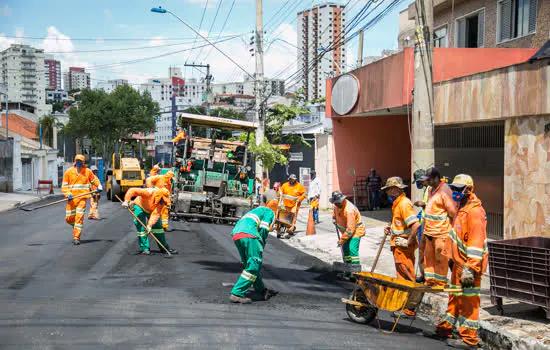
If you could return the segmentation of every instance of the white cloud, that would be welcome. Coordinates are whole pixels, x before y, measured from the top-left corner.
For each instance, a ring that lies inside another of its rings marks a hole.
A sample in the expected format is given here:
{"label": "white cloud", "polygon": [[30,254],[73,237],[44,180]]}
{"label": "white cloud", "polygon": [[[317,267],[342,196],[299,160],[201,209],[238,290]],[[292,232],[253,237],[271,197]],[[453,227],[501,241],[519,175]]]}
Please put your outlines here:
{"label": "white cloud", "polygon": [[104,12],[106,17],[108,21],[111,21],[112,19],[112,13],[110,9],[104,9]]}
{"label": "white cloud", "polygon": [[19,27],[15,30],[16,34],[16,38],[6,38],[6,37],[5,33],[0,33],[0,51],[2,51],[8,48],[9,48],[10,45],[15,44],[23,44],[24,29]]}
{"label": "white cloud", "polygon": [[12,14],[12,9],[6,4],[2,5],[4,6],[0,5],[0,17],[4,16],[7,17],[11,16]]}
{"label": "white cloud", "polygon": [[167,38],[163,36],[156,36],[151,40],[149,42],[149,46],[153,46],[151,47],[163,45],[167,42],[166,41]]}
{"label": "white cloud", "polygon": [[53,52],[56,59],[61,61],[63,71],[68,70],[68,67],[74,66],[87,68],[91,65],[88,62],[80,60],[78,56],[73,53],[74,46],[70,37],[62,33],[54,26],[47,27],[47,35],[39,46],[40,48],[44,49],[45,53]]}

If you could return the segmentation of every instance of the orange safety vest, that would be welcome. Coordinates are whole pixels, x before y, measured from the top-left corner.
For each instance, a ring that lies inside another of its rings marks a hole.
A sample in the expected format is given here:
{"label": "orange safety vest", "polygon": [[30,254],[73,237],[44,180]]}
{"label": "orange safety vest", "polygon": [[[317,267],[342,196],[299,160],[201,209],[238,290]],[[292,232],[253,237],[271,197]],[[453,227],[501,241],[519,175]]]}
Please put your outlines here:
{"label": "orange safety vest", "polygon": [[282,186],[280,190],[280,194],[282,197],[284,206],[289,207],[294,207],[298,202],[302,202],[305,198],[306,189],[297,181],[294,186],[291,186],[289,182],[285,182]]}
{"label": "orange safety vest", "polygon": [[410,199],[406,197],[405,193],[402,193],[394,202],[392,208],[392,215],[391,231],[390,244],[392,247],[395,246],[395,241],[397,237],[409,238],[411,231],[410,227],[415,223],[420,221],[415,213],[413,205]]}
{"label": "orange safety vest", "polygon": [[[142,188],[131,188],[126,192],[125,199],[126,201],[130,201],[132,198],[137,197],[134,201],[134,203],[143,209],[146,213],[150,215],[148,226],[152,226],[161,218],[162,210],[166,205],[170,205],[170,200],[169,195],[164,196],[161,189],[149,188],[144,189]],[[164,198],[165,204],[159,204],[160,197]]]}
{"label": "orange safety vest", "polygon": [[453,242],[452,247],[452,255],[454,262],[461,266],[465,266],[471,269],[477,274],[481,274],[485,273],[488,262],[488,254],[486,230],[487,220],[485,211],[480,200],[472,192],[470,199],[464,207],[460,208],[454,223],[453,229],[449,235]]}
{"label": "orange safety vest", "polygon": [[447,236],[452,229],[451,222],[451,218],[449,214],[453,215],[456,211],[457,203],[452,198],[452,191],[446,183],[442,182],[437,188],[431,188],[427,204],[426,205],[424,213],[424,224],[423,233],[424,235],[436,238]]}
{"label": "orange safety vest", "polygon": [[173,138],[171,142],[174,143],[176,143],[180,141],[181,140],[185,140],[186,138],[186,133],[184,132],[179,133],[175,138]]}
{"label": "orange safety vest", "polygon": [[[98,179],[89,168],[83,166],[80,172],[77,171],[76,167],[73,166],[66,171],[63,177],[62,184],[62,188],[61,188],[63,195],[68,196],[69,193],[74,196],[78,195],[95,190],[96,190],[100,183]],[[92,196],[88,195],[79,198],[89,198]]]}
{"label": "orange safety vest", "polygon": [[366,228],[364,224],[361,219],[361,215],[359,211],[355,205],[347,200],[344,200],[343,208],[338,208],[335,204],[333,207],[333,218],[336,222],[337,227],[341,232],[341,237],[344,241],[349,239],[352,237],[359,238],[364,236],[366,232]]}
{"label": "orange safety vest", "polygon": [[167,189],[171,194],[172,192],[172,188],[170,182],[166,179],[165,175],[156,175],[154,176],[148,177],[146,180],[146,186],[147,188],[152,187],[159,188],[163,188]]}

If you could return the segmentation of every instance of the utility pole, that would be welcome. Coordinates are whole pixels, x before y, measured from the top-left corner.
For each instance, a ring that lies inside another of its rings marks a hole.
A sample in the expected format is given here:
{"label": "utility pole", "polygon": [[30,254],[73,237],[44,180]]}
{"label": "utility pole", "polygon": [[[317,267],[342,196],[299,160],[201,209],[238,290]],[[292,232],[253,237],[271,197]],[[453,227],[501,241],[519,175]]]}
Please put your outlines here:
{"label": "utility pole", "polygon": [[[9,107],[8,90],[8,86],[6,83],[5,91],[0,91],[0,95],[5,95],[5,99],[6,107],[5,114],[6,126],[5,124],[6,132],[6,140],[8,140],[8,135],[9,131],[8,127],[9,119]],[[1,123],[1,119],[0,121]]]}
{"label": "utility pole", "polygon": [[[416,14],[416,20],[414,62],[414,84],[413,107],[412,123],[413,143],[411,169],[413,174],[416,169],[424,169],[434,166],[435,161],[434,150],[434,109],[432,52],[433,44],[432,40],[433,22],[433,0],[415,0]],[[413,202],[416,200],[421,200],[422,191],[416,189],[416,186],[412,186],[412,194]]]}
{"label": "utility pole", "polygon": [[361,67],[362,66],[363,58],[363,46],[364,36],[364,32],[362,29],[359,34],[359,46],[358,51],[357,68]]}
{"label": "utility pole", "polygon": [[[206,95],[205,99],[206,105],[206,113],[209,117],[210,115],[210,104],[209,97],[211,94],[211,83],[212,77],[210,73],[210,65],[208,64],[204,65],[196,64],[187,64],[187,63],[183,66],[189,67],[193,67],[206,68],[207,71],[205,79],[206,81]],[[211,138],[211,130],[212,129],[208,128],[206,130],[207,134],[207,138]]]}
{"label": "utility pole", "polygon": [[[263,94],[264,84],[263,39],[263,18],[262,0],[256,0],[256,29],[255,38],[256,48],[255,56],[256,62],[255,85],[255,102],[256,106],[255,123],[257,123],[256,138],[256,145],[259,146],[264,138],[264,113]],[[261,162],[257,158],[255,172],[256,176],[262,173],[263,169]]]}

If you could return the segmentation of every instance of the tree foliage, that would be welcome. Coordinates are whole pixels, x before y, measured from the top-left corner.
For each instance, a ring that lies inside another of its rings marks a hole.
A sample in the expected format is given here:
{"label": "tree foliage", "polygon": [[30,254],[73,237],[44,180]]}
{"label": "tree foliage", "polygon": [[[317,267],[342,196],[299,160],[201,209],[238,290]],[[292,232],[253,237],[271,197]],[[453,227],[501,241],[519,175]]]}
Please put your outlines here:
{"label": "tree foliage", "polygon": [[46,104],[51,104],[52,106],[52,112],[63,112],[64,110],[64,102],[62,101],[58,101],[50,100],[46,102],[48,103]]}
{"label": "tree foliage", "polygon": [[78,105],[69,109],[69,122],[66,127],[67,133],[74,137],[81,138],[85,137],[91,139],[94,147],[101,156],[108,157],[113,152],[116,140],[129,138],[132,134],[153,132],[155,128],[155,120],[159,112],[159,106],[151,97],[148,92],[141,93],[128,85],[121,85],[109,94],[102,90],[95,90],[85,89],[81,91]]}

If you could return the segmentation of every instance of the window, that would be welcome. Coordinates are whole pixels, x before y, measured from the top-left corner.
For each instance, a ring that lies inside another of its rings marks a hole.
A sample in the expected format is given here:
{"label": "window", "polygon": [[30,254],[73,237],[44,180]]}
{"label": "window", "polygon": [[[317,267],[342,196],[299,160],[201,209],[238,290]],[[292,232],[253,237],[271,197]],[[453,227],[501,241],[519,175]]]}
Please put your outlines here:
{"label": "window", "polygon": [[447,31],[447,26],[443,26],[434,30],[434,47],[440,47],[444,48],[448,46]]}
{"label": "window", "polygon": [[536,32],[537,0],[502,0],[498,2],[497,15],[497,34],[498,42],[502,42],[508,40],[517,38]]}
{"label": "window", "polygon": [[476,48],[484,46],[484,27],[485,11],[483,9],[456,20],[456,32],[455,37],[456,41],[455,46],[462,48]]}

